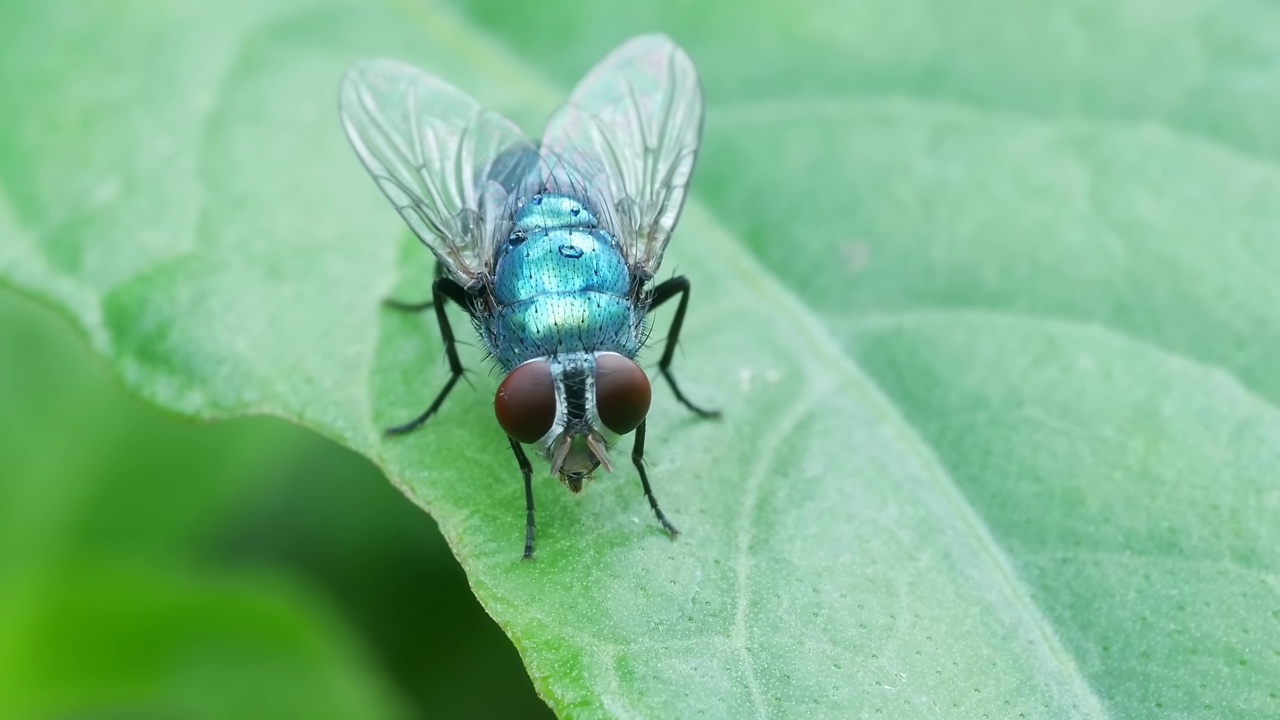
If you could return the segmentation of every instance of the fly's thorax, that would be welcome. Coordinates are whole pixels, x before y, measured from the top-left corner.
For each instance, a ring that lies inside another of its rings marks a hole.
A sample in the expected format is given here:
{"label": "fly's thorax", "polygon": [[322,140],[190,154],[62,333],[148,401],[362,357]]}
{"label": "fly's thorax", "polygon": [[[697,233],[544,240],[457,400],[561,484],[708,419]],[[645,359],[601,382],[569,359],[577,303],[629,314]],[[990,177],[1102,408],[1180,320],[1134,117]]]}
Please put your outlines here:
{"label": "fly's thorax", "polygon": [[544,293],[511,305],[497,307],[493,315],[483,321],[487,347],[502,368],[511,369],[533,358],[565,355],[578,352],[612,351],[627,356],[638,354],[642,340],[641,311],[626,298],[604,293],[578,291],[563,293]]}
{"label": "fly's thorax", "polygon": [[515,368],[502,382],[495,397],[495,415],[507,435],[520,442],[533,445],[550,464],[552,473],[557,474],[574,490],[580,489],[582,480],[601,465],[613,470],[606,450],[621,436],[631,432],[645,419],[651,399],[651,389],[646,375],[631,359],[614,352],[580,352],[533,359]]}

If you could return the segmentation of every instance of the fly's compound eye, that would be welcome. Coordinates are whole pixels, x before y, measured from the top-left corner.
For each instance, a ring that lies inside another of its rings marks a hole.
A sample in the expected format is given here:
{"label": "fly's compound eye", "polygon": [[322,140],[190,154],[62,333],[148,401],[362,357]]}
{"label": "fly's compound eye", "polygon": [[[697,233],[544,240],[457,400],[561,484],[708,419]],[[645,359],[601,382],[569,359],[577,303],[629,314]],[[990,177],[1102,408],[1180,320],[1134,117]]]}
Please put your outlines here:
{"label": "fly's compound eye", "polygon": [[646,417],[651,401],[651,386],[645,373],[630,359],[616,353],[603,353],[596,356],[596,373],[595,378],[597,413],[607,429],[619,435],[627,434],[640,425]]}
{"label": "fly's compound eye", "polygon": [[495,415],[500,425],[507,435],[519,442],[529,444],[537,442],[552,428],[556,414],[556,397],[549,364],[545,361],[534,361],[516,367],[500,384],[494,399]]}

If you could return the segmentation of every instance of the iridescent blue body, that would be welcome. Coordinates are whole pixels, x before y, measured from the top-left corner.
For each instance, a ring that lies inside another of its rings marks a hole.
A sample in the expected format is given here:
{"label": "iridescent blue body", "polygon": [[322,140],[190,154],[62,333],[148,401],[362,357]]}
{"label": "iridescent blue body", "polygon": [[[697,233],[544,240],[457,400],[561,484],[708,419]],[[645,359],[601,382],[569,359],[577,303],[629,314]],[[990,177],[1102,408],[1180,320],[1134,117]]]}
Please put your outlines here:
{"label": "iridescent blue body", "polygon": [[597,217],[579,199],[563,194],[536,194],[516,209],[512,230],[506,242],[499,247],[495,261],[493,297],[496,306],[491,316],[480,318],[481,331],[492,357],[508,372],[527,360],[571,353],[612,351],[633,359],[642,345],[644,309],[631,296],[633,279],[616,238],[601,228]]}

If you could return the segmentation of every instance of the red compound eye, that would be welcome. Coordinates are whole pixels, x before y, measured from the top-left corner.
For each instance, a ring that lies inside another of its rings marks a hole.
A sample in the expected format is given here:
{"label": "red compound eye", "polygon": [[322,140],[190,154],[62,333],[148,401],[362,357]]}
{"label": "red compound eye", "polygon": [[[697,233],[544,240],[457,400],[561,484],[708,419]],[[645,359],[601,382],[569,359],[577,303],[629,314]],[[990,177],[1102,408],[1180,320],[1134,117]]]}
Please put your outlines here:
{"label": "red compound eye", "polygon": [[615,433],[621,435],[631,432],[644,421],[651,403],[651,387],[646,374],[630,359],[615,353],[602,353],[596,356],[596,374],[595,378],[597,411],[606,428]]}
{"label": "red compound eye", "polygon": [[551,429],[556,417],[556,397],[549,364],[545,361],[538,360],[518,366],[502,381],[495,396],[494,404],[496,417],[503,430],[512,438],[521,443],[529,444],[538,441]]}

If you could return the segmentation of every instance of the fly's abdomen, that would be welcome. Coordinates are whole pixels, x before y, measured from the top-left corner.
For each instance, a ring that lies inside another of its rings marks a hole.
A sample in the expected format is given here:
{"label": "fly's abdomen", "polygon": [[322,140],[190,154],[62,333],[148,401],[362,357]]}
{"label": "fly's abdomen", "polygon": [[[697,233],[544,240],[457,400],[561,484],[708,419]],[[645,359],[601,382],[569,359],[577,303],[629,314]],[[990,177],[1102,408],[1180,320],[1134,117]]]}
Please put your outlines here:
{"label": "fly's abdomen", "polygon": [[630,274],[615,242],[604,231],[573,228],[557,228],[534,233],[522,241],[508,243],[501,253],[496,266],[494,296],[499,305],[513,304],[540,294],[551,292],[593,291],[625,297],[629,289]]}
{"label": "fly's abdomen", "polygon": [[[607,233],[595,227],[594,219],[564,196],[548,196],[516,220],[519,232],[500,250],[495,269],[494,299],[497,306],[490,329],[489,347],[501,364],[509,368],[531,358],[569,352],[612,350],[633,358],[639,348],[639,316],[628,295],[631,284],[630,272],[615,240]],[[567,213],[576,207],[578,214]]]}

